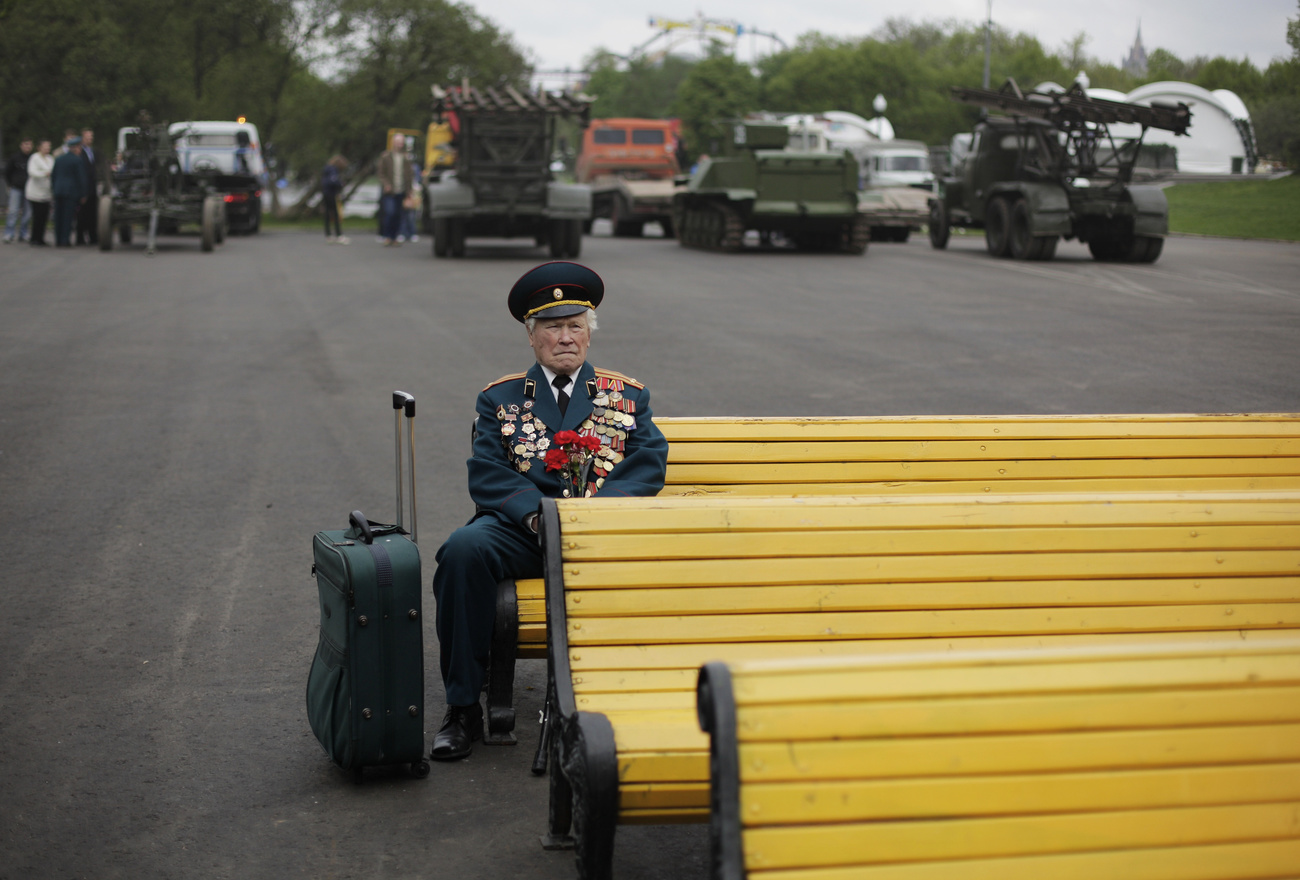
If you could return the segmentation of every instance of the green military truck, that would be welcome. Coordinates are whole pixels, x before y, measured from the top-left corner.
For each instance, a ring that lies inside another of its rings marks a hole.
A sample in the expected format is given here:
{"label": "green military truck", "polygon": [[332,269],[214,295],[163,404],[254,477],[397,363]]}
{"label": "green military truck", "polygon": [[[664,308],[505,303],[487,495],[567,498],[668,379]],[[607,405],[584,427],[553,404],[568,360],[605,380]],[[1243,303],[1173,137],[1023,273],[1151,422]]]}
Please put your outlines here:
{"label": "green military truck", "polygon": [[987,117],[976,126],[970,151],[940,183],[938,195],[930,202],[929,234],[933,248],[946,248],[952,227],[984,228],[989,254],[1026,260],[1052,260],[1060,238],[1085,241],[1096,260],[1152,262],[1159,258],[1168,229],[1168,204],[1161,188],[1130,183],[1143,138],[1116,141],[1108,127],[1117,122],[1140,124],[1143,136],[1150,127],[1185,135],[1192,116],[1186,104],[1144,106],[1089,97],[1078,84],[1063,93],[1022,92],[1012,79],[999,90],[953,88],[954,99],[1006,115]]}
{"label": "green military truck", "polygon": [[434,124],[447,123],[452,128],[456,167],[426,186],[425,193],[433,234],[434,257],[464,256],[466,237],[527,238],[548,249],[553,259],[580,255],[583,223],[591,218],[591,191],[588,186],[555,181],[550,165],[556,137],[556,120],[568,118],[585,128],[589,118],[590,98],[559,93],[523,93],[511,87],[478,89],[465,84],[448,88],[432,87]]}
{"label": "green military truck", "polygon": [[785,123],[745,120],[720,124],[708,143],[710,156],[702,159],[686,185],[673,196],[673,224],[682,246],[734,252],[742,249],[746,230],[757,230],[765,241],[776,233],[801,250],[865,253],[871,230],[858,202],[858,165],[849,153],[788,151],[789,131]]}

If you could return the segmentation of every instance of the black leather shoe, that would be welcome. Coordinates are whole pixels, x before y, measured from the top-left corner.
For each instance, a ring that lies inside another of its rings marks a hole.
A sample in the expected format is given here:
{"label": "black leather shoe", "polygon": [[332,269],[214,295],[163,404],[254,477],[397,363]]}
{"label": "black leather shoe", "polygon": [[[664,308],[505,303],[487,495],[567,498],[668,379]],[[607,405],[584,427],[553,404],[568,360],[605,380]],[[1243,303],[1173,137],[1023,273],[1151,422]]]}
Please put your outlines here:
{"label": "black leather shoe", "polygon": [[483,716],[480,704],[476,703],[471,706],[463,707],[449,706],[440,729],[434,738],[430,757],[437,761],[447,761],[461,759],[471,754],[473,741],[483,738]]}

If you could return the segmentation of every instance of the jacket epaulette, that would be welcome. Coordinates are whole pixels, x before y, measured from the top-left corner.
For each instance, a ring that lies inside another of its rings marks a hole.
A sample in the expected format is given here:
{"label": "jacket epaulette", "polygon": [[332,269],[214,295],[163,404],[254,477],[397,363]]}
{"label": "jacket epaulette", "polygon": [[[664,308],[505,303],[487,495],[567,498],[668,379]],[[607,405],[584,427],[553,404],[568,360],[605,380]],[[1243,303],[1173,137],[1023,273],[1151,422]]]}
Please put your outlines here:
{"label": "jacket epaulette", "polygon": [[594,367],[595,375],[607,378],[617,379],[637,389],[644,389],[644,384],[630,377],[616,371],[598,367]]}
{"label": "jacket epaulette", "polygon": [[527,372],[519,372],[506,375],[499,378],[484,388],[483,391],[487,391],[491,388],[504,383],[525,378]]}

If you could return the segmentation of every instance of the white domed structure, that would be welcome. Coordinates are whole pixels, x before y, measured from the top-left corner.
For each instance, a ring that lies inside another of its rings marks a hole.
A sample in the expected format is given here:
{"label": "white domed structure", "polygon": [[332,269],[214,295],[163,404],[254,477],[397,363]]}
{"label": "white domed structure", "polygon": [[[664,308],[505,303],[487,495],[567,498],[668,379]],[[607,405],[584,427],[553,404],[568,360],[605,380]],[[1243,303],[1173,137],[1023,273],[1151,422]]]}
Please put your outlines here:
{"label": "white domed structure", "polygon": [[[1223,174],[1250,172],[1257,160],[1254,133],[1248,110],[1238,95],[1226,89],[1210,91],[1190,83],[1165,81],[1141,86],[1126,95],[1111,89],[1089,88],[1086,93],[1093,98],[1149,105],[1153,103],[1187,103],[1192,113],[1191,123],[1186,136],[1176,136],[1171,132],[1150,129],[1143,140],[1147,144],[1168,144],[1177,149],[1177,167],[1180,172]],[[1141,130],[1138,125],[1115,124],[1110,126],[1112,137],[1128,139],[1139,137]],[[1045,92],[1063,92],[1064,88],[1053,82],[1043,82],[1035,90]]]}

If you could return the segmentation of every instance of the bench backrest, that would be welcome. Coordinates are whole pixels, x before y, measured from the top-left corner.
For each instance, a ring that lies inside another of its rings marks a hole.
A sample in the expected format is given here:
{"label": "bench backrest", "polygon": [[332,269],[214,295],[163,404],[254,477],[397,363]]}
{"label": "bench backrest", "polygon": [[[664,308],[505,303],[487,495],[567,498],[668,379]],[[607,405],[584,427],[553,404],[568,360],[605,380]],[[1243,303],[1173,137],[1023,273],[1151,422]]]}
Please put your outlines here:
{"label": "bench backrest", "polygon": [[670,443],[665,495],[745,494],[760,495],[831,494],[856,495],[889,492],[1020,492],[1149,490],[1164,491],[1300,488],[1300,414],[1166,415],[884,417],[868,418],[664,418],[655,420]]}
{"label": "bench backrest", "polygon": [[713,862],[717,880],[741,880],[746,876],[817,877],[1037,880],[1041,878],[1247,878],[1291,876],[1300,864],[1300,635],[1256,641],[991,654],[987,652],[708,665],[699,676],[699,721],[711,735]]}
{"label": "bench backrest", "polygon": [[[706,740],[693,723],[696,672],[702,663],[813,654],[914,651],[1020,643],[1049,646],[1083,636],[1096,640],[1183,639],[1214,631],[1235,639],[1254,631],[1300,627],[1300,493],[1188,495],[1123,493],[1111,496],[899,496],[860,498],[675,498],[544,501],[547,613],[559,710],[598,712],[643,723],[619,733],[622,815],[630,820],[675,811],[707,811]],[[695,752],[667,771],[660,757],[665,750]]]}

